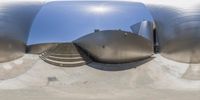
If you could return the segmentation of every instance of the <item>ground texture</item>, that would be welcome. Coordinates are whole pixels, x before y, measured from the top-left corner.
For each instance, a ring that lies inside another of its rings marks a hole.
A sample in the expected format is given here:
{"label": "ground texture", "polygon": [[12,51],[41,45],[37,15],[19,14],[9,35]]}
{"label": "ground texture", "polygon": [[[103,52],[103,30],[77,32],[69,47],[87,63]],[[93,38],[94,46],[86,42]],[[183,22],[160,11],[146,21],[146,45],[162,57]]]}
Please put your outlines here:
{"label": "ground texture", "polygon": [[91,63],[88,65],[77,67],[59,67],[51,65],[47,63],[40,59],[37,55],[32,55],[28,54],[23,57],[14,61],[9,62],[0,64],[1,68],[0,69],[1,72],[0,77],[1,78],[0,85],[0,98],[3,100],[192,100],[200,100],[200,81],[198,80],[199,72],[198,64],[192,65],[184,64],[171,61],[164,58],[159,55],[155,55],[152,59],[147,60],[133,63],[123,64],[117,64],[113,65],[109,64]]}

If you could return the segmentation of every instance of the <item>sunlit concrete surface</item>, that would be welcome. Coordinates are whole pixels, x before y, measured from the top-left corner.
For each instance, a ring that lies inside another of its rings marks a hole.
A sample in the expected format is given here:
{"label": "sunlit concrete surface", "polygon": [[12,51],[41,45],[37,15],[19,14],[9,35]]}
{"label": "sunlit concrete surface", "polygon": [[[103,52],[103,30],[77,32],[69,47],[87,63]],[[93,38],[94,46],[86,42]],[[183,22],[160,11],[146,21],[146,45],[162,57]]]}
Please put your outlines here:
{"label": "sunlit concrete surface", "polygon": [[[36,55],[26,54],[24,57],[12,62],[7,62],[7,64],[17,63],[20,64],[23,62],[27,62],[28,63],[22,65],[29,66],[25,72],[19,71],[25,67],[18,68],[12,67],[12,69],[4,64],[0,64],[0,66],[6,66],[3,68],[11,70],[10,71],[9,75],[15,75],[15,77],[9,78],[1,80],[0,85],[0,96],[2,100],[36,100],[64,100],[68,99],[73,100],[114,100],[164,100],[184,100],[199,100],[200,96],[199,94],[200,90],[200,80],[187,79],[183,77],[186,73],[190,67],[190,65],[182,63],[178,63],[173,61],[168,60],[159,55],[155,55],[153,59],[133,63],[123,64],[102,64],[93,62],[88,65],[77,67],[67,68],[69,67],[59,67],[51,65],[46,63],[42,60]],[[33,63],[28,62],[32,58]],[[21,73],[16,75],[15,73]],[[3,77],[1,73],[0,77]]]}

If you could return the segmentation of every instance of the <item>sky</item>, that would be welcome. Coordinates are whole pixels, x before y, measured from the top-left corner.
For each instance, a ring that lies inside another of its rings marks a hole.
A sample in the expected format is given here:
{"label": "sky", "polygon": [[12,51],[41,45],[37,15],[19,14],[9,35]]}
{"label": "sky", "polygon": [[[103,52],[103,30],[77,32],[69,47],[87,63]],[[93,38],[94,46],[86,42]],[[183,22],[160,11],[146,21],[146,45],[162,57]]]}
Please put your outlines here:
{"label": "sky", "polygon": [[[93,32],[96,28],[99,29],[103,30],[108,29],[115,29],[119,28],[127,31],[131,31],[129,27],[132,24],[136,23],[140,20],[145,19],[145,18],[151,20],[152,16],[148,14],[148,10],[144,7],[143,8],[138,6],[138,5],[134,7],[121,7],[120,9],[126,10],[128,11],[126,12],[120,12],[120,14],[114,14],[116,13],[110,14],[110,12],[109,11],[105,13],[100,15],[96,14],[90,12],[90,14],[81,13],[80,7],[77,9],[72,8],[64,6],[64,4],[57,4],[57,6],[47,5],[42,8],[36,17],[33,23],[28,41],[28,44],[46,43],[53,42],[70,42],[80,37]],[[188,8],[195,7],[199,5],[200,7],[200,0],[192,0],[192,3],[187,0],[122,0],[124,1],[141,2],[145,4],[146,5],[166,5],[183,8]],[[49,2],[56,1],[58,0],[36,0],[48,3]],[[96,9],[101,11],[102,12],[103,8],[99,8]],[[86,1],[84,0],[72,0],[75,1]],[[119,0],[107,0],[110,1],[121,1]],[[9,1],[17,1],[15,0],[6,0]],[[26,0],[29,1],[37,1],[35,0]],[[117,11],[119,9],[115,8],[113,8]],[[72,17],[74,16],[79,16],[77,17]],[[91,1],[95,1],[97,0],[93,0]],[[96,1],[100,1],[102,0],[98,0]],[[131,16],[131,19],[130,17],[126,16]],[[121,19],[126,19],[126,22],[125,20]],[[81,7],[84,8],[86,7]],[[92,8],[95,9],[97,8]],[[69,10],[72,9],[74,10]],[[129,13],[132,12],[134,13]]]}
{"label": "sky", "polygon": [[[66,6],[69,4],[66,2],[62,2],[60,3],[49,3],[44,6],[43,7],[38,14],[33,22],[28,41],[28,45],[33,44],[43,43],[62,42],[70,42],[88,34],[93,33],[95,29],[104,30],[118,30],[118,29],[126,31],[131,32],[131,28],[130,27],[135,24],[144,20],[154,21],[150,13],[144,5],[140,3],[133,3],[135,4],[126,3],[120,4],[122,3],[116,3],[113,5],[110,3],[94,3],[88,4],[90,3],[84,3],[79,5],[73,6]],[[73,5],[75,4],[71,4],[69,5]]]}

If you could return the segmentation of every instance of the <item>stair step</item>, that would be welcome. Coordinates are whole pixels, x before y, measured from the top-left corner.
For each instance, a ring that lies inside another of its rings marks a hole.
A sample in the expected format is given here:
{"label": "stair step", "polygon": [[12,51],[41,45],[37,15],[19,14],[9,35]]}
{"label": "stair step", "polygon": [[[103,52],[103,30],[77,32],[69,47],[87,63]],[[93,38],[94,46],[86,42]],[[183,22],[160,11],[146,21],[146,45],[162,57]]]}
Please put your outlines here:
{"label": "stair step", "polygon": [[62,57],[81,57],[81,55],[79,54],[59,54],[51,53],[49,56]]}
{"label": "stair step", "polygon": [[85,61],[84,60],[72,62],[61,61],[53,60],[48,58],[44,58],[44,60],[46,60],[57,63],[68,64],[72,64],[81,63],[85,63]]}
{"label": "stair step", "polygon": [[47,50],[40,55],[40,58],[44,61],[50,64],[58,66],[67,67],[73,67],[80,66],[84,65],[88,63],[88,60],[84,57],[83,56],[80,52],[78,48],[72,43],[61,43],[63,44],[59,44],[53,48],[52,48],[48,50]]}
{"label": "stair step", "polygon": [[81,57],[59,57],[51,56],[46,57],[49,59],[60,61],[70,62],[83,61],[83,58]]}
{"label": "stair step", "polygon": [[82,59],[82,57],[63,57],[53,56],[49,56],[47,57],[51,58],[64,59]]}
{"label": "stair step", "polygon": [[50,64],[63,67],[73,67],[82,66],[86,64],[86,62],[85,61],[71,62],[66,62],[56,61],[44,58],[40,58],[44,60],[42,61],[44,61]]}
{"label": "stair step", "polygon": [[68,54],[78,53],[78,51],[71,51],[63,49],[59,49],[61,50],[55,50],[52,52],[57,53],[62,53],[60,54],[70,53]]}

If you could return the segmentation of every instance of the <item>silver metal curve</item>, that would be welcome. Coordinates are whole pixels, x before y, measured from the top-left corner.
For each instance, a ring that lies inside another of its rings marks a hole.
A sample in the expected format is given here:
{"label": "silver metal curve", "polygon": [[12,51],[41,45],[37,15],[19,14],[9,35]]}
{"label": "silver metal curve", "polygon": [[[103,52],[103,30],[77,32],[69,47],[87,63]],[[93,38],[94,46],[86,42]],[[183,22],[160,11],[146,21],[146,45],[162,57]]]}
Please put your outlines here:
{"label": "silver metal curve", "polygon": [[0,1],[0,62],[3,62],[15,59],[21,57],[25,53],[26,43],[31,25],[32,21],[37,13],[41,7],[42,3],[40,2],[34,2],[16,1],[8,2],[10,1]]}
{"label": "silver metal curve", "polygon": [[[32,41],[35,43],[42,43],[48,38],[48,42],[73,42],[75,43],[87,52],[94,58],[99,61],[103,62],[112,63],[120,63],[134,61],[142,59],[149,57],[153,54],[152,31],[152,24],[153,20],[150,13],[142,3],[131,2],[103,1],[63,1],[59,2],[58,1],[52,2],[46,4],[41,10],[36,19],[37,24],[37,20],[46,25],[40,25],[37,31],[48,35],[44,35],[44,37],[37,36],[41,41]],[[141,21],[141,24],[138,28],[141,30],[137,33],[132,33],[131,25],[133,26]],[[31,35],[35,35],[33,32]],[[52,37],[46,37],[51,35]],[[64,39],[64,41],[61,40]]]}
{"label": "silver metal curve", "polygon": [[131,26],[132,32],[137,34],[149,40],[153,41],[153,23],[149,21],[145,20],[143,21],[142,21],[136,24]]}
{"label": "silver metal curve", "polygon": [[160,48],[160,52],[164,57],[177,61],[187,63],[200,63],[200,33],[200,13],[199,11],[200,9],[192,6],[187,8],[182,7],[178,7],[167,5],[152,5],[148,7],[151,11],[154,18],[157,30],[158,39],[159,39]]}
{"label": "silver metal curve", "polygon": [[148,40],[143,37],[140,36],[129,32],[117,30],[104,30],[106,31],[101,31],[92,33],[82,37],[79,39],[74,41],[74,43],[75,43],[82,48],[87,52],[88,52],[91,57],[92,57],[97,61],[98,61],[106,63],[122,63],[140,60],[143,59],[150,57],[153,53],[153,46],[151,40]]}

